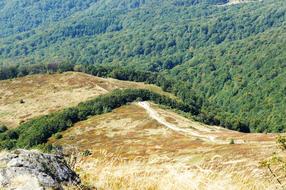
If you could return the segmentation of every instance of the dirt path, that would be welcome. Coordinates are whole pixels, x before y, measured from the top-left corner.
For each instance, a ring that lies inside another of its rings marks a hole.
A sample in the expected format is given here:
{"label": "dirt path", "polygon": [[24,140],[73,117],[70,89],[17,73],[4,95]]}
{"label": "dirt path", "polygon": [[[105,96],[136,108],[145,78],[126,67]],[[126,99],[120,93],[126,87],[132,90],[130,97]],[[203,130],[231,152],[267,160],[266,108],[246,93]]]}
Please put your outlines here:
{"label": "dirt path", "polygon": [[176,126],[166,121],[165,118],[160,115],[157,111],[152,108],[148,102],[139,102],[138,105],[143,108],[148,112],[149,116],[161,124],[168,128],[172,130],[194,138],[199,138],[205,141],[219,143],[225,143],[224,141],[222,142],[221,140],[217,140],[215,136],[205,135],[199,133],[194,131],[190,128],[186,128],[184,129]]}

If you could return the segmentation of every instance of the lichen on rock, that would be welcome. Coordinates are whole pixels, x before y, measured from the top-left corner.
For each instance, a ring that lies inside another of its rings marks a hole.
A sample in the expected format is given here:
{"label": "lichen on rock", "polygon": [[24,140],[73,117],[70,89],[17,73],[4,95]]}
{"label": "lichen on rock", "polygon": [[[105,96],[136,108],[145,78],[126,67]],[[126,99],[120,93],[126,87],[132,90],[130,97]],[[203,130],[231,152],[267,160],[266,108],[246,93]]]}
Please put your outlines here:
{"label": "lichen on rock", "polygon": [[20,149],[9,152],[4,152],[0,153],[0,189],[29,189],[38,190],[45,189],[63,189],[63,186],[75,186],[80,184],[80,179],[74,171],[72,171],[65,161],[63,157],[59,155],[47,154],[41,153],[37,151],[33,151]]}

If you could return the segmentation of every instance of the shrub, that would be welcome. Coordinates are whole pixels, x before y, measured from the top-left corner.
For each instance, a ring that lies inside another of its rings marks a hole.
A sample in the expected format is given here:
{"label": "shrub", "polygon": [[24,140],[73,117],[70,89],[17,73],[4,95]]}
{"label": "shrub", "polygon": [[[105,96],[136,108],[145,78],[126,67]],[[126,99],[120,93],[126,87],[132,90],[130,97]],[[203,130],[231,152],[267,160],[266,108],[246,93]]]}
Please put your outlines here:
{"label": "shrub", "polygon": [[63,137],[62,134],[58,133],[55,134],[55,139],[61,139]]}
{"label": "shrub", "polygon": [[235,144],[235,143],[234,139],[231,139],[229,143],[230,144]]}
{"label": "shrub", "polygon": [[136,102],[141,102],[142,100],[142,98],[138,97],[136,100]]}
{"label": "shrub", "polygon": [[9,150],[15,148],[16,142],[17,141],[13,140],[8,139],[10,140],[1,141],[0,144],[0,150],[3,149],[8,149]]}
{"label": "shrub", "polygon": [[35,147],[35,149],[37,149],[43,152],[48,153],[52,153],[53,149],[54,149],[53,145],[49,144],[41,144]]}
{"label": "shrub", "polygon": [[81,154],[86,157],[92,155],[91,151],[90,150],[86,150]]}
{"label": "shrub", "polygon": [[3,133],[7,131],[8,129],[5,125],[1,124],[0,125],[0,133]]}
{"label": "shrub", "polygon": [[17,139],[19,136],[17,132],[13,130],[8,130],[7,133],[6,132],[8,138],[11,139]]}
{"label": "shrub", "polygon": [[278,183],[281,187],[283,189],[285,189],[285,180],[286,172],[285,168],[286,164],[285,154],[286,146],[286,136],[283,136],[279,135],[276,140],[276,144],[277,144],[280,150],[281,151],[276,152],[275,151],[271,157],[260,162],[260,166],[268,169],[269,172]]}

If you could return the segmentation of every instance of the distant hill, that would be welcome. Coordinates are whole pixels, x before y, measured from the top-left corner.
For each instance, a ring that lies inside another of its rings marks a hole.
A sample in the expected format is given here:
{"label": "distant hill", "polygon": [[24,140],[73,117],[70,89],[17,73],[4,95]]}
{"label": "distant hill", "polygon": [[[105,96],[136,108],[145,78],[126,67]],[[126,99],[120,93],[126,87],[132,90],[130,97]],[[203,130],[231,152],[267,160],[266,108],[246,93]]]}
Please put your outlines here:
{"label": "distant hill", "polygon": [[141,83],[122,81],[111,79],[106,79],[93,76],[76,72],[66,72],[68,73],[50,75],[46,74],[42,74],[24,77],[11,80],[0,81],[0,124],[4,124],[9,128],[16,128],[22,123],[30,119],[57,111],[66,108],[74,106],[81,102],[88,100],[100,95],[105,94],[115,89],[132,88],[150,89],[151,90],[162,94],[169,95],[161,90],[160,88],[153,85],[149,85]]}
{"label": "distant hill", "polygon": [[194,100],[201,110],[201,114],[206,115],[210,118],[206,122],[230,127],[239,123],[249,126],[252,131],[285,131],[286,98],[286,69],[285,65],[286,5],[284,0],[274,0],[254,1],[227,6],[217,6],[235,2],[224,0],[108,0],[74,0],[56,1],[0,0],[0,64],[6,67],[11,65],[42,64],[58,62],[68,62],[74,64],[116,65],[134,69],[161,73],[177,81],[181,81],[188,85],[187,90],[181,86],[174,87],[173,92],[185,99],[195,96]]}

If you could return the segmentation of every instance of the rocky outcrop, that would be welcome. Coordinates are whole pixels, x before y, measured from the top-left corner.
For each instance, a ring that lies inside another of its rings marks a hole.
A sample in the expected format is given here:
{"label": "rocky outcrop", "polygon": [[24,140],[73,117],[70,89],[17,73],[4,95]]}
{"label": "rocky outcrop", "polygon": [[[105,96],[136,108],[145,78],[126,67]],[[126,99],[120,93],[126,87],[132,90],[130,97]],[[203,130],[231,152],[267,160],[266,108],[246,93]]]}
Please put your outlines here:
{"label": "rocky outcrop", "polygon": [[63,157],[61,156],[49,154],[45,154],[35,151],[24,150],[16,150],[12,152],[2,152],[0,155],[0,189],[25,189],[29,190],[56,189],[63,189],[63,186],[74,186],[79,184],[80,180],[74,171],[72,171],[66,163]]}

